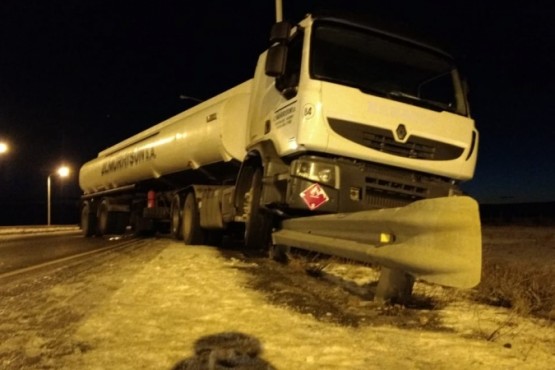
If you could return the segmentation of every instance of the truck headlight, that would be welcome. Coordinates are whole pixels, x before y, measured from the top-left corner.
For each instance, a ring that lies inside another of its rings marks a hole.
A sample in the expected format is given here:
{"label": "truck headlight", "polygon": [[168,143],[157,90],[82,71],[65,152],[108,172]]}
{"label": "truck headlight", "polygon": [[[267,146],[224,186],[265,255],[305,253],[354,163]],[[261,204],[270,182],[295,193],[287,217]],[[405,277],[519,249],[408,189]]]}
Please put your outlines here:
{"label": "truck headlight", "polygon": [[339,168],[332,164],[307,161],[303,160],[299,160],[293,168],[294,168],[293,176],[304,178],[316,182],[331,186],[335,188],[339,188]]}
{"label": "truck headlight", "polygon": [[321,182],[328,183],[333,179],[333,176],[332,169],[328,168],[327,168],[320,170],[317,174],[317,176],[320,180]]}

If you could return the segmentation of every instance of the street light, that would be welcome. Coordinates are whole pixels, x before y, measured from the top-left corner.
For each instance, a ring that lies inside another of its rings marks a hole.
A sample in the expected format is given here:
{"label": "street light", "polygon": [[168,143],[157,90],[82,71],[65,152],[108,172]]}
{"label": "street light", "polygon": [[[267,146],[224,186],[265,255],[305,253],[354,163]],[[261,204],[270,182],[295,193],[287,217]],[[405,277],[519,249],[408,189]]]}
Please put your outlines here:
{"label": "street light", "polygon": [[9,146],[6,142],[0,141],[0,155],[2,155],[8,152],[9,150]]}
{"label": "street light", "polygon": [[47,178],[47,225],[50,226],[51,224],[51,176],[56,173],[59,177],[63,178],[68,176],[70,172],[70,171],[69,167],[65,166],[66,165],[59,167],[57,171],[53,174],[49,174]]}

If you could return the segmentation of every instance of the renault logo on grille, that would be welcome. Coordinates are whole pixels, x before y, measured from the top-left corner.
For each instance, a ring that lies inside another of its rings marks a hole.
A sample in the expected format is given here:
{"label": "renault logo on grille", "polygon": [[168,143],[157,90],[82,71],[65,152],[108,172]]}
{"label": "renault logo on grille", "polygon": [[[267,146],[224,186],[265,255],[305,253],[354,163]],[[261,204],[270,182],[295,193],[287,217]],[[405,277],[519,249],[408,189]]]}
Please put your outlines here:
{"label": "renault logo on grille", "polygon": [[399,125],[396,130],[397,139],[401,141],[404,140],[407,134],[407,132],[406,128],[404,124],[399,124]]}

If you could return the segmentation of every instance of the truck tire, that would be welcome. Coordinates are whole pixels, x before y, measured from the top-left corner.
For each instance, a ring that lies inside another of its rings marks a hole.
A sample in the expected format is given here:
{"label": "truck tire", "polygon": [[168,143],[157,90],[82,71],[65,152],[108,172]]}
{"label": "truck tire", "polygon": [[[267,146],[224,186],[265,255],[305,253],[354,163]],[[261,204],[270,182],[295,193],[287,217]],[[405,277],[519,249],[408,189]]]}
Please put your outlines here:
{"label": "truck tire", "polygon": [[184,242],[188,245],[203,244],[204,242],[204,231],[200,225],[200,216],[197,201],[194,192],[189,192],[186,196],[183,207],[182,218],[182,233]]}
{"label": "truck tire", "polygon": [[178,240],[183,239],[182,228],[182,210],[183,210],[181,202],[181,198],[179,194],[176,194],[173,198],[171,203],[170,214],[170,232],[173,237]]}
{"label": "truck tire", "polygon": [[81,220],[80,218],[82,234],[86,237],[90,237],[95,235],[96,229],[96,215],[92,212],[90,204],[87,202],[85,202],[82,207],[81,212]]}
{"label": "truck tire", "polygon": [[102,201],[102,202],[99,207],[98,212],[97,233],[100,237],[101,236],[111,233],[110,226],[111,226],[109,220],[108,204],[106,201]]}
{"label": "truck tire", "polygon": [[247,220],[245,224],[245,248],[249,250],[260,249],[266,249],[269,245],[272,226],[272,219],[270,214],[263,212],[260,208],[260,202],[262,183],[262,168],[256,168],[253,172],[251,180],[251,185],[249,190],[245,196],[246,212]]}

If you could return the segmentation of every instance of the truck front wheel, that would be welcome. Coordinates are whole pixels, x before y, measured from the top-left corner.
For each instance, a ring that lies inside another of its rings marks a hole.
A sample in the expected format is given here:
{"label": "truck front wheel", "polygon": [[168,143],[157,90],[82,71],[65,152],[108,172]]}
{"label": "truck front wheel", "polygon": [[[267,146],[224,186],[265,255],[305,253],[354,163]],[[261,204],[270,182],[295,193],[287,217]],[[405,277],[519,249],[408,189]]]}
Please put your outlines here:
{"label": "truck front wheel", "polygon": [[245,245],[246,249],[264,249],[269,245],[272,226],[272,220],[271,215],[261,210],[260,201],[262,186],[262,168],[256,168],[253,172],[251,180],[251,185],[249,190],[245,195],[245,208],[247,220],[245,226]]}

